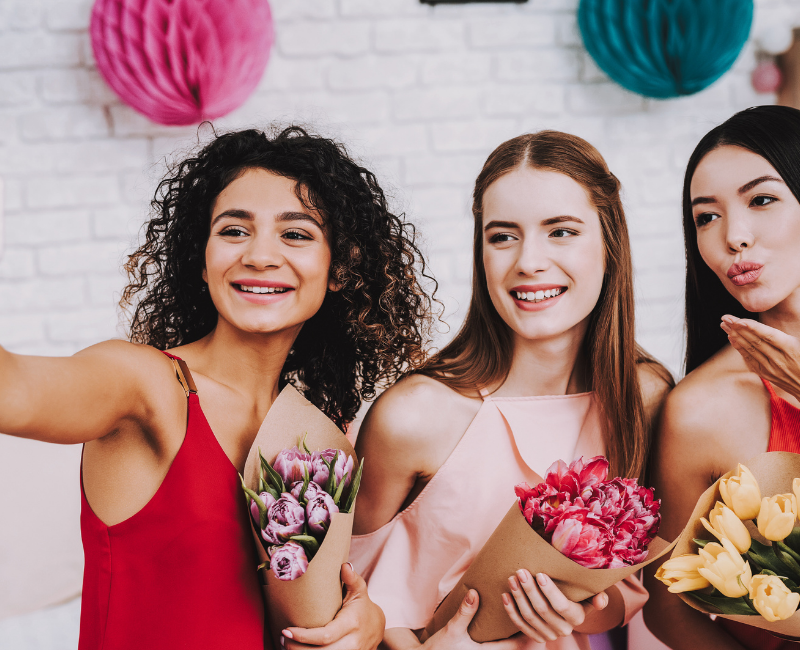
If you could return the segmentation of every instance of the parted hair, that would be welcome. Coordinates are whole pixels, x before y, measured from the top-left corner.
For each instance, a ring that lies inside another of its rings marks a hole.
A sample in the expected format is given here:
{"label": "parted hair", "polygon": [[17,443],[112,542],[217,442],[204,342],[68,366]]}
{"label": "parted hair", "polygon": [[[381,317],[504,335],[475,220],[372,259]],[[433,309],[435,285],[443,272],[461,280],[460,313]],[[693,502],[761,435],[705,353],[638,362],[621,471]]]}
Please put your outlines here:
{"label": "parted hair", "polygon": [[620,185],[595,147],[577,136],[555,131],[544,131],[516,137],[501,144],[489,156],[476,180],[473,194],[474,246],[472,296],[464,324],[452,342],[429,360],[419,372],[439,380],[457,390],[466,391],[502,384],[510,371],[514,350],[512,331],[496,311],[488,291],[483,260],[483,197],[489,186],[503,175],[525,166],[564,174],[583,186],[599,215],[605,254],[605,275],[599,300],[591,314],[583,346],[587,374],[605,422],[605,446],[612,476],[642,477],[650,443],[636,365],[641,361],[655,364],[659,373],[671,382],[670,374],[635,343],[633,276],[628,230],[620,197]]}
{"label": "parted hair", "polygon": [[211,333],[219,317],[201,276],[214,201],[223,189],[247,169],[260,168],[295,181],[297,198],[323,215],[333,255],[330,272],[341,288],[327,294],[319,311],[304,324],[283,367],[281,385],[291,383],[341,427],[353,420],[363,400],[373,398],[378,387],[421,365],[431,326],[431,300],[421,285],[421,276],[428,278],[412,225],[390,211],[387,200],[373,173],[356,163],[341,144],[296,126],[268,131],[250,129],[219,135],[197,152],[171,166],[151,201],[151,217],[145,226],[144,242],[129,258],[125,266],[130,278],[120,304],[130,315],[130,340],[163,349],[190,343]]}

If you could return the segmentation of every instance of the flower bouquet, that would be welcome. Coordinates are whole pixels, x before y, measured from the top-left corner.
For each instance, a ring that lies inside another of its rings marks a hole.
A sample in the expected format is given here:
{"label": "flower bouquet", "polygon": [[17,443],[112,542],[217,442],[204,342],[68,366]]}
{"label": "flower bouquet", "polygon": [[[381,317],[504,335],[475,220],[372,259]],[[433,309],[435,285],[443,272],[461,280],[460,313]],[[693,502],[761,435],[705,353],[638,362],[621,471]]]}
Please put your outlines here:
{"label": "flower bouquet", "polygon": [[342,606],[341,565],[348,559],[353,520],[353,510],[361,474],[354,450],[342,432],[320,411],[290,385],[282,390],[263,422],[248,455],[242,482],[247,498],[253,532],[260,561],[259,571],[265,597],[266,614],[275,647],[279,647],[282,629],[290,626],[322,627],[331,621]]}
{"label": "flower bouquet", "polygon": [[524,483],[514,488],[518,499],[481,550],[460,581],[438,608],[426,630],[430,636],[444,626],[456,612],[467,591],[472,587],[480,593],[480,606],[468,629],[473,641],[483,642],[507,638],[518,631],[503,608],[501,594],[508,591],[507,579],[519,569],[546,573],[570,600],[581,601],[605,590],[666,553],[673,546],[656,536],[660,522],[659,501],[654,499],[652,490],[638,485],[636,479],[617,478],[607,481],[608,461],[599,455],[585,462],[580,458],[569,465],[559,460],[549,468],[545,480],[533,488]]}
{"label": "flower bouquet", "polygon": [[800,638],[800,615],[797,611],[800,600],[800,529],[797,525],[800,478],[800,455],[784,452],[769,452],[755,457],[723,476],[701,496],[670,558],[657,570],[656,577],[688,604],[705,613],[721,616],[786,637]]}

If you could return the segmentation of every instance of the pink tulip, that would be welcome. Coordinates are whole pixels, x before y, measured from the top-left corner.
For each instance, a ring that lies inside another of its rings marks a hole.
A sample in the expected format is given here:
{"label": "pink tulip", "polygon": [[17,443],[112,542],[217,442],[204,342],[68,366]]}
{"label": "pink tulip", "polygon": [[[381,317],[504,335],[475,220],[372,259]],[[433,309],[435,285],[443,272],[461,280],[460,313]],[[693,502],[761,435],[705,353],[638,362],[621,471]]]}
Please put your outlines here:
{"label": "pink tulip", "polygon": [[[258,496],[267,509],[277,500],[272,495],[266,492],[262,492]],[[256,525],[260,527],[260,512],[258,507],[254,501],[251,501],[250,506],[250,511],[253,518],[256,523]]]}
{"label": "pink tulip", "polygon": [[272,544],[284,544],[292,535],[302,535],[305,521],[305,510],[295,497],[288,493],[284,493],[268,508],[268,520],[266,528],[261,531],[262,538]]}
{"label": "pink tulip", "polygon": [[[313,481],[310,481],[307,486],[303,497],[302,502],[306,503],[315,496],[320,493],[327,494],[320,486]],[[301,502],[300,495],[304,481],[296,481],[291,487],[291,494],[299,501]]]}
{"label": "pink tulip", "polygon": [[276,458],[273,464],[273,468],[281,477],[285,485],[290,485],[296,482],[304,480],[304,468],[310,473],[312,473],[312,456],[301,452],[297,447],[290,449],[281,451]]}
{"label": "pink tulip", "polygon": [[321,489],[315,496],[308,500],[306,507],[306,520],[308,524],[308,528],[312,535],[324,535],[330,525],[332,515],[338,513],[339,509],[335,504],[332,497]]}
{"label": "pink tulip", "polygon": [[313,452],[311,459],[311,479],[323,487],[327,483],[329,476],[329,470],[323,459],[330,463],[333,461],[335,455],[337,459],[334,469],[334,473],[337,484],[341,481],[343,476],[346,474],[345,487],[349,485],[352,478],[353,470],[353,459],[343,451],[329,448],[319,452]]}
{"label": "pink tulip", "polygon": [[305,551],[302,546],[294,542],[289,542],[282,546],[276,547],[270,553],[270,568],[275,576],[279,579],[286,581],[293,580],[301,576],[306,572],[308,565],[308,560]]}

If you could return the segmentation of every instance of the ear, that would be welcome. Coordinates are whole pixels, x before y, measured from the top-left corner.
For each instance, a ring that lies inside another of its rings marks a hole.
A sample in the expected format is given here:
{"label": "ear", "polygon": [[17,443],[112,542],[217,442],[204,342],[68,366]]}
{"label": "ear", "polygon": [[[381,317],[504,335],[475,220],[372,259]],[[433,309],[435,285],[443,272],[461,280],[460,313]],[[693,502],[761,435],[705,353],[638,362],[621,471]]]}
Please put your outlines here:
{"label": "ear", "polygon": [[337,279],[331,276],[328,282],[328,291],[333,292],[337,292],[341,290],[343,286]]}
{"label": "ear", "polygon": [[208,277],[206,268],[204,267],[202,271],[201,276],[203,280],[207,285],[208,283]]}

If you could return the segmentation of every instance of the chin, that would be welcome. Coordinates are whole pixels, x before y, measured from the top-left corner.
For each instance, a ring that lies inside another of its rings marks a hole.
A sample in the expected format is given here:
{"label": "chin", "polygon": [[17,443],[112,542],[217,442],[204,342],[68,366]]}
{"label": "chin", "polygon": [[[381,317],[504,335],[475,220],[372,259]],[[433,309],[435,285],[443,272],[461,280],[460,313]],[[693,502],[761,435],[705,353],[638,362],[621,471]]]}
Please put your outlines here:
{"label": "chin", "polygon": [[745,310],[752,313],[762,313],[768,311],[782,301],[769,294],[766,289],[757,289],[749,292],[739,291],[731,295],[738,301]]}

